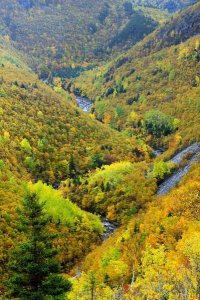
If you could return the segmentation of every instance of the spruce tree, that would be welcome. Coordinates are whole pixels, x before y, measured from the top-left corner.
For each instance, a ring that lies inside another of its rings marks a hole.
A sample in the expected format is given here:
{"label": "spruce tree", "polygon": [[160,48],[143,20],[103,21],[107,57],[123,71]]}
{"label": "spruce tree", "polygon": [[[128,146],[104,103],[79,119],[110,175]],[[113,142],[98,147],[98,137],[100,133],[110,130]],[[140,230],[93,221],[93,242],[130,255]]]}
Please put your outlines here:
{"label": "spruce tree", "polygon": [[49,221],[43,210],[44,205],[39,202],[38,195],[29,191],[24,198],[22,208],[18,211],[19,215],[19,228],[24,236],[24,241],[15,248],[12,255],[8,266],[10,271],[10,278],[8,281],[9,296],[13,299],[31,300],[62,299],[63,294],[70,289],[71,285],[69,281],[63,278],[60,274],[60,266],[56,258],[57,251],[52,247],[52,241],[56,237],[49,233],[47,228]]}

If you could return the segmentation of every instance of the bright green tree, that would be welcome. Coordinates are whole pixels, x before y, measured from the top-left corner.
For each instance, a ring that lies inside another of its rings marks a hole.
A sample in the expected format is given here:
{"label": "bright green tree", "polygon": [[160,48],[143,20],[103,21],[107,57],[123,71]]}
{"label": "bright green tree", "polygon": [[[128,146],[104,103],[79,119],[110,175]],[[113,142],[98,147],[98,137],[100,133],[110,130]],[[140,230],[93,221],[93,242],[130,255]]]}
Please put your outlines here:
{"label": "bright green tree", "polygon": [[21,142],[20,145],[23,150],[27,153],[31,153],[32,149],[32,148],[29,142],[25,137]]}
{"label": "bright green tree", "polygon": [[166,176],[166,175],[170,174],[173,169],[175,166],[176,165],[172,162],[168,162],[160,161],[156,163],[155,162],[153,169],[153,170],[150,175],[150,176],[155,178],[160,181],[161,180],[163,180]]}
{"label": "bright green tree", "polygon": [[8,284],[9,295],[12,299],[33,300],[62,299],[62,295],[70,289],[71,285],[69,281],[63,278],[60,274],[60,266],[56,259],[57,251],[52,246],[52,241],[55,236],[49,233],[47,227],[49,221],[43,210],[43,204],[40,204],[38,194],[31,192],[27,192],[22,204],[22,209],[18,210],[19,216],[19,230],[24,234],[24,241],[16,247],[11,256],[8,267],[10,272],[10,277]]}

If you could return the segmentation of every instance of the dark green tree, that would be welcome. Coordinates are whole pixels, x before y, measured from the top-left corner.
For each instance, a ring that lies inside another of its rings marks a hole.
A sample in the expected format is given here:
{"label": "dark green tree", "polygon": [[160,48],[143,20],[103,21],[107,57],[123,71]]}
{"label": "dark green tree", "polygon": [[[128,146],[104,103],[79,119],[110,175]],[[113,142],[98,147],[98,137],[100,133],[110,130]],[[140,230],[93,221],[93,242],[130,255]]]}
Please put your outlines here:
{"label": "dark green tree", "polygon": [[75,178],[76,176],[77,171],[76,169],[76,165],[75,163],[73,154],[70,155],[69,166],[69,177],[71,178]]}
{"label": "dark green tree", "polygon": [[8,281],[8,294],[13,299],[17,298],[18,299],[29,300],[62,299],[62,295],[71,288],[71,283],[60,275],[60,266],[56,258],[57,251],[52,247],[52,242],[55,237],[55,235],[49,233],[47,228],[49,221],[43,210],[44,204],[39,203],[39,198],[37,194],[32,192],[27,192],[22,204],[22,209],[18,210],[19,218],[19,229],[24,236],[24,241],[16,247],[11,256],[8,266],[10,273],[10,278]]}
{"label": "dark green tree", "polygon": [[166,136],[170,134],[175,131],[175,129],[173,123],[173,119],[169,116],[159,111],[155,110],[150,110],[152,111],[148,111],[145,115],[144,121],[146,130],[148,133],[153,135],[158,138],[159,138],[162,136]]}

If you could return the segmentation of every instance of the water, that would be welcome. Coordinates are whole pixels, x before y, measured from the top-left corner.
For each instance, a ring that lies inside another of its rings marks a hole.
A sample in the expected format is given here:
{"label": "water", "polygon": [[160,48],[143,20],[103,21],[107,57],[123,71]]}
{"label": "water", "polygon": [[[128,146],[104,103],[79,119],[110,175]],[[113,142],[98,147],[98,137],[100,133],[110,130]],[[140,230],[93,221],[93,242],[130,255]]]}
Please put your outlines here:
{"label": "water", "polygon": [[[119,225],[117,223],[111,222],[105,218],[102,218],[102,221],[104,228],[103,240],[105,240],[111,235],[112,235]],[[85,97],[77,96],[76,99],[78,106],[85,112],[89,112],[91,107],[93,104],[93,102],[89,99]]]}
{"label": "water", "polygon": [[[186,155],[191,155],[191,157],[187,162],[187,163],[184,167],[180,168],[172,175],[161,184],[160,184],[156,194],[159,195],[164,195],[166,194],[174,187],[180,182],[184,175],[186,175],[189,171],[191,167],[192,163],[199,161],[200,161],[200,147],[198,143],[194,143],[190,146],[189,146],[174,156],[170,161],[178,165],[182,162]],[[118,228],[119,224],[115,223],[111,223],[108,219],[102,218],[102,222],[104,226],[105,230],[103,237],[103,240],[105,240]],[[162,149],[157,151],[155,150],[154,152],[157,156],[162,154],[163,153]]]}
{"label": "water", "polygon": [[[191,155],[191,158],[190,158],[185,166],[181,168],[181,167],[161,184],[159,186],[156,194],[159,195],[164,195],[167,193],[180,182],[184,175],[186,175],[189,171],[192,163],[198,161],[199,161],[200,147],[198,143],[193,143],[193,144],[184,149],[174,156],[170,161],[178,165],[182,162],[186,155]],[[116,230],[119,225],[120,224],[110,222],[110,221],[104,218],[102,218],[102,222],[104,226],[105,230],[103,237],[104,241],[105,240]],[[93,103],[89,98],[77,96],[76,100],[79,107],[85,112],[89,112]],[[159,149],[155,150],[154,151],[155,156],[160,156],[163,152],[163,150]]]}
{"label": "water", "polygon": [[153,151],[154,155],[157,157],[163,154],[164,151],[160,149],[157,149]]}
{"label": "water", "polygon": [[112,235],[119,226],[120,225],[115,222],[111,222],[105,218],[102,218],[102,222],[104,226],[105,231],[104,232],[103,236],[103,240],[105,240],[111,235]]}
{"label": "water", "polygon": [[[104,228],[103,241],[104,241],[110,237],[117,229],[119,226],[120,225],[116,222],[111,222],[107,219],[104,217],[102,217],[101,220],[103,224]],[[83,266],[79,265],[77,267],[75,276],[72,278],[79,278],[81,275],[82,271],[82,267]]]}
{"label": "water", "polygon": [[77,96],[76,99],[78,105],[83,111],[84,112],[89,112],[91,107],[93,104],[93,102],[89,99],[85,97]]}
{"label": "water", "polygon": [[189,171],[191,167],[191,164],[200,160],[199,158],[200,152],[200,146],[197,144],[199,143],[193,143],[192,145],[188,147],[181,151],[173,157],[170,161],[171,161],[176,164],[180,164],[183,160],[186,155],[191,155],[191,157],[188,161],[186,165],[184,167],[180,168],[173,174],[161,184],[160,184],[158,189],[157,191],[157,195],[164,195],[167,193],[180,182],[184,175],[186,175]]}

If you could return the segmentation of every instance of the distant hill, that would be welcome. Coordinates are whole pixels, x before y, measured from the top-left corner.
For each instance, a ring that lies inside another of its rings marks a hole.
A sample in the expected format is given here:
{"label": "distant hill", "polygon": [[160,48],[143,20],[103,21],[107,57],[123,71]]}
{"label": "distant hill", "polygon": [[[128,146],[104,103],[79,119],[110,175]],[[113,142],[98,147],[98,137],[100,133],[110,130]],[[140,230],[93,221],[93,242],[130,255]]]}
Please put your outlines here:
{"label": "distant hill", "polygon": [[200,3],[198,3],[174,17],[172,20],[151,34],[125,54],[96,70],[87,72],[77,80],[76,88],[78,88],[91,99],[96,100],[94,110],[95,116],[100,120],[119,130],[124,130],[129,134],[140,134],[144,137],[144,120],[146,112],[150,110],[158,110],[173,118],[179,120],[179,134],[181,134],[181,139],[190,140],[198,138],[199,114],[199,102],[200,76],[199,72],[200,54],[200,39],[199,35],[200,31]]}
{"label": "distant hill", "polygon": [[[37,194],[49,221],[48,232],[55,235],[54,245],[57,251],[57,258],[61,264],[61,273],[73,282],[71,291],[64,296],[69,300],[148,299],[197,299],[199,295],[199,259],[200,239],[199,212],[200,168],[198,162],[200,131],[200,3],[188,0],[101,0],[0,0],[0,279],[0,299],[8,299],[9,295],[7,283],[15,266],[9,263],[13,249],[28,236],[18,221],[17,211],[27,188]],[[45,267],[37,273],[34,262],[28,271],[44,279],[38,290],[38,298],[53,299],[57,296],[45,294],[49,287]],[[85,113],[77,106],[76,97],[81,101],[81,96],[88,97],[92,105],[90,111]],[[26,297],[26,287],[30,291],[33,281],[27,285],[17,276],[12,279],[18,283],[18,290]],[[169,183],[171,176],[177,178],[170,186],[174,189],[162,196],[159,192],[162,186]],[[31,214],[31,225],[38,225],[35,216]],[[185,172],[189,172],[181,182],[177,182]],[[57,290],[57,280],[51,290]],[[33,239],[35,246],[40,241]],[[185,147],[193,143],[192,147]]]}
{"label": "distant hill", "polygon": [[74,76],[84,69],[91,68],[100,60],[104,60],[114,54],[120,53],[125,48],[129,48],[147,34],[153,31],[159,23],[166,19],[166,13],[159,12],[155,9],[138,10],[136,6],[130,2],[125,2],[121,0],[98,1],[90,0],[78,0],[74,1],[70,0],[65,1],[61,0],[54,1],[28,0],[2,0],[0,8],[1,32],[4,35],[9,35],[15,46],[29,56],[31,66],[41,74],[44,69],[51,71],[55,74],[64,77]]}
{"label": "distant hill", "polygon": [[198,1],[196,0],[161,0],[163,1],[157,0],[134,0],[134,4],[135,3],[138,5],[142,5],[156,7],[162,9],[167,10],[171,13],[172,13],[185,8]]}
{"label": "distant hill", "polygon": [[[198,1],[196,0],[165,0],[161,1],[157,0],[135,0],[131,1],[124,1],[125,4],[127,8],[127,10],[130,8],[130,4],[138,5],[142,6],[142,5],[146,6],[159,8],[163,9],[167,9],[170,12],[172,12],[185,8],[190,5]],[[46,1],[40,0],[17,0],[20,5],[26,9],[29,9],[33,7],[38,7],[43,8],[52,4],[62,4],[64,0],[44,0]],[[91,4],[87,1],[82,1],[82,7],[84,8],[86,5]],[[81,7],[81,3],[78,1],[74,1],[74,3],[76,2]]]}

